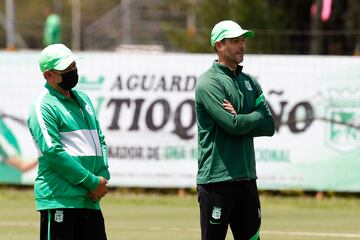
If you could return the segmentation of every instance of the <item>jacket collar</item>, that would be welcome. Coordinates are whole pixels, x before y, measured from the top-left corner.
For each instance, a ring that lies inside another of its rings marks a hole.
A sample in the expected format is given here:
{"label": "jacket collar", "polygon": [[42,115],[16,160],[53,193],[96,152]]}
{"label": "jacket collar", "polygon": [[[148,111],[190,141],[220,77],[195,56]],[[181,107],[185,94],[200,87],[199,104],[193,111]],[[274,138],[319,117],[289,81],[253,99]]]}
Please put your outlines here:
{"label": "jacket collar", "polygon": [[[45,89],[46,88],[49,90],[50,94],[55,96],[61,99],[65,100],[69,99],[67,97],[62,94],[54,88],[48,83],[46,83],[45,85]],[[76,95],[78,95],[74,93],[76,92],[72,90],[70,90],[72,94]]]}
{"label": "jacket collar", "polygon": [[[221,72],[225,73],[225,74],[230,76],[234,76],[233,71],[233,70],[226,66],[219,63],[218,60],[216,60],[213,62],[213,66],[215,70]],[[237,65],[236,72],[236,76],[240,75],[242,72],[243,66],[239,65]]]}

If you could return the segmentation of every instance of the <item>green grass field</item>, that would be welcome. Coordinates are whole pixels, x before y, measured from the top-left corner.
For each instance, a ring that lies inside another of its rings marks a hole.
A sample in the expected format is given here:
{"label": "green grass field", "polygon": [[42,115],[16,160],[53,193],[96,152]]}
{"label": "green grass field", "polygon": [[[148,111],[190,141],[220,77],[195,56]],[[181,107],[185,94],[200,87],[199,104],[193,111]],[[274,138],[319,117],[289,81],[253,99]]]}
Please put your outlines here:
{"label": "green grass field", "polygon": [[[182,197],[175,195],[144,194],[124,193],[112,190],[102,202],[103,213],[105,217],[108,239],[113,240],[200,240],[199,221],[199,211],[195,194]],[[360,199],[353,197],[334,197],[318,200],[312,197],[299,196],[295,197],[273,196],[266,194],[261,194],[263,217],[261,236],[263,240],[292,240],[309,239],[313,240],[336,239],[360,239]],[[31,189],[19,190],[11,188],[0,188],[1,215],[0,220],[0,239],[19,240],[38,239],[39,223],[39,214],[34,210],[35,206]],[[227,240],[233,239],[229,230]]]}

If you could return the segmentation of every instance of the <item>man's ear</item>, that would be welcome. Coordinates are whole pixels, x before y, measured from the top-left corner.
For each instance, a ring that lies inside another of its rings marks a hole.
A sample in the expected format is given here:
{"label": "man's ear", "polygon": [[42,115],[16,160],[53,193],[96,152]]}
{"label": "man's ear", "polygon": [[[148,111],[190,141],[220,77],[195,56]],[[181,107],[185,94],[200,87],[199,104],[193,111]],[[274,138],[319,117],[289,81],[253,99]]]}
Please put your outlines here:
{"label": "man's ear", "polygon": [[222,49],[222,47],[223,43],[220,41],[217,42],[216,41],[214,46],[217,53],[218,52]]}
{"label": "man's ear", "polygon": [[44,78],[46,78],[46,79],[50,76],[51,76],[50,72],[49,71],[45,71],[43,74]]}
{"label": "man's ear", "polygon": [[45,71],[43,74],[44,78],[47,79],[51,79],[52,78],[52,74],[51,71]]}
{"label": "man's ear", "polygon": [[49,81],[54,81],[53,73],[50,71],[45,71],[43,74],[44,78],[48,81],[51,80]]}

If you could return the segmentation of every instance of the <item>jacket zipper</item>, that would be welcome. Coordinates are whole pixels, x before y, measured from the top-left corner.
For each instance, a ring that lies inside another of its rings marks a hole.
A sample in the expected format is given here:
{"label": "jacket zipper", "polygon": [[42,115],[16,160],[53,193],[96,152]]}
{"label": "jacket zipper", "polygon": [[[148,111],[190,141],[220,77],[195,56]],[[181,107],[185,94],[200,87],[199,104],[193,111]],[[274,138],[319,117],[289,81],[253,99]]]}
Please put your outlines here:
{"label": "jacket zipper", "polygon": [[243,104],[244,94],[240,91],[240,87],[238,81],[236,77],[234,78],[233,76],[232,80],[235,82],[236,88],[238,92],[240,97],[239,98],[239,109],[237,109],[237,113],[239,113]]}

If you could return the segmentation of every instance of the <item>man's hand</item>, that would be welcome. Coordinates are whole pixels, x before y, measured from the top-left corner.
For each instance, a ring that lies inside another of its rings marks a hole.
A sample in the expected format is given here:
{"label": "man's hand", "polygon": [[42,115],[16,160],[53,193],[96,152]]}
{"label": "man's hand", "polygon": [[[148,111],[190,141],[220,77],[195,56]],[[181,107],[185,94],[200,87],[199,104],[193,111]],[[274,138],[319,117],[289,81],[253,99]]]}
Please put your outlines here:
{"label": "man's hand", "polygon": [[224,99],[223,105],[226,110],[230,113],[234,115],[237,115],[237,113],[232,105],[228,100]]}
{"label": "man's hand", "polygon": [[108,193],[108,189],[107,189],[106,185],[108,182],[105,178],[101,177],[97,177],[100,179],[100,182],[96,189],[89,193],[88,194],[93,200],[95,202],[99,200],[103,197]]}

